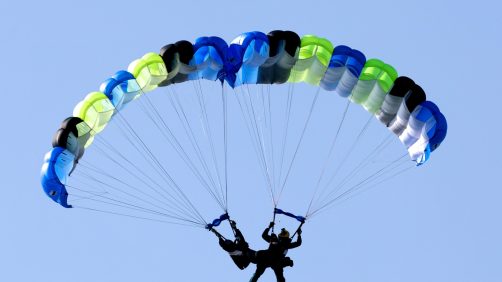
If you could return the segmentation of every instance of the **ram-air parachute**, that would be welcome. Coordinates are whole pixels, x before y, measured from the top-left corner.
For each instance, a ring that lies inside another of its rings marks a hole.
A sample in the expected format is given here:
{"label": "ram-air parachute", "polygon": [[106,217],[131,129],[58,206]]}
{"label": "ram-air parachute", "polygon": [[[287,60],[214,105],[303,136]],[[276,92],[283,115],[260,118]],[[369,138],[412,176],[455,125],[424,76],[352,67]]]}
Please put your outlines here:
{"label": "ram-air parachute", "polygon": [[[97,91],[89,93],[74,109],[72,116],[65,119],[53,138],[52,148],[46,155],[42,169],[42,185],[46,194],[65,208],[78,207],[140,218],[192,225],[205,226],[214,213],[206,215],[199,210],[193,195],[204,190],[226,214],[228,206],[228,190],[239,190],[239,185],[228,184],[229,165],[228,156],[248,149],[255,154],[257,160],[246,160],[245,165],[256,164],[276,208],[284,192],[293,190],[296,196],[305,198],[308,205],[305,219],[365,188],[376,185],[413,166],[424,164],[445,138],[447,129],[446,119],[436,105],[428,100],[422,87],[406,76],[400,76],[392,66],[378,59],[367,59],[362,52],[343,45],[336,46],[326,39],[311,35],[300,37],[292,31],[273,31],[269,33],[251,32],[242,34],[228,44],[220,37],[199,37],[193,43],[184,40],[162,47],[159,53],[148,53],[103,82]],[[232,144],[229,135],[246,130],[247,143]],[[104,132],[114,126],[117,134],[111,140]],[[366,116],[361,124],[358,118],[350,119],[351,111]],[[289,180],[296,175],[299,180],[309,179],[310,184]],[[156,100],[151,91],[162,93],[162,100]],[[396,140],[402,145],[387,149]],[[375,123],[376,133],[368,129]],[[343,142],[347,135],[354,139]],[[317,154],[316,161],[310,158]]]}

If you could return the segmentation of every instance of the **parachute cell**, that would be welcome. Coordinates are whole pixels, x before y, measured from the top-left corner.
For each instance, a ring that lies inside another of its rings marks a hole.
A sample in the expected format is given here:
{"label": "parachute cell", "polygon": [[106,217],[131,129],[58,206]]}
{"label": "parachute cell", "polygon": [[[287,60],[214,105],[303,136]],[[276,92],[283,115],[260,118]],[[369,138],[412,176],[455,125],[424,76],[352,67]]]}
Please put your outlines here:
{"label": "parachute cell", "polygon": [[100,87],[100,91],[106,95],[116,110],[117,111],[121,110],[126,104],[135,99],[142,93],[141,89],[134,76],[130,73],[126,71],[118,71],[115,75],[103,82]]}
{"label": "parachute cell", "polygon": [[74,164],[71,171],[70,170],[69,175],[74,168],[76,164],[84,154],[85,148],[88,144],[91,136],[91,130],[89,126],[81,119],[77,117],[69,117],[63,121],[60,129],[56,133],[53,138],[52,145],[54,147],[61,147],[67,150],[73,154],[75,158]]}
{"label": "parachute cell", "polygon": [[400,105],[396,115],[393,119],[388,126],[391,131],[398,136],[406,129],[411,112],[420,104],[426,100],[426,96],[424,91],[420,86],[413,83],[403,99]]}
{"label": "parachute cell", "polygon": [[81,119],[92,129],[91,136],[92,136],[100,132],[104,129],[114,113],[115,109],[112,103],[104,93],[100,92],[92,92],[86,96],[84,100],[82,101],[74,108],[73,115]]}
{"label": "parachute cell", "polygon": [[410,93],[415,84],[409,77],[401,76],[396,79],[394,84],[387,96],[386,95],[378,113],[376,115],[377,119],[381,121],[385,126],[389,126],[396,116],[396,115],[405,96]]}
{"label": "parachute cell", "polygon": [[68,195],[65,186],[69,173],[73,167],[74,155],[69,151],[61,147],[55,147],[49,152],[45,156],[41,172],[41,182],[47,196],[64,207],[71,208],[71,205],[68,205],[67,201]]}
{"label": "parachute cell", "polygon": [[258,80],[258,75],[259,67],[264,64],[269,57],[270,52],[268,38],[264,33],[258,32],[248,32],[250,33],[245,33],[233,40],[229,48],[229,55],[228,62],[233,65],[231,71],[236,73],[235,82],[233,77],[228,81],[231,86],[235,87],[244,84],[256,84]]}
{"label": "parachute cell", "polygon": [[328,68],[320,82],[320,87],[328,91],[334,91],[343,97],[348,97],[358,81],[359,76],[366,61],[365,57],[359,50],[354,50],[347,46],[341,45],[334,49]]}
{"label": "parachute cell", "polygon": [[195,72],[189,74],[189,80],[205,79],[214,81],[219,79],[221,80],[225,79],[225,72],[224,68],[228,46],[224,40],[218,37],[198,37],[194,45],[194,55],[189,64],[196,68]]}
{"label": "parachute cell", "polygon": [[374,114],[381,106],[386,95],[397,77],[397,73],[393,67],[377,59],[369,59],[366,63],[362,71],[358,82],[353,90],[350,98],[352,102],[360,104],[369,112]]}
{"label": "parachute cell", "polygon": [[269,45],[269,56],[265,62],[259,67],[257,80],[257,84],[278,84],[285,83],[290,76],[291,70],[296,63],[299,55],[299,50],[301,41],[299,36],[295,33],[290,31],[284,31],[276,30],[267,34]]}
{"label": "parachute cell", "polygon": [[188,75],[196,70],[196,67],[189,65],[193,57],[194,53],[194,49],[193,44],[187,41],[183,40],[177,42],[173,44],[169,44],[161,48],[160,54],[165,64],[168,74],[165,80],[158,85],[161,86],[165,86],[169,85],[173,83],[180,83],[184,82],[188,80]]}
{"label": "parachute cell", "polygon": [[162,58],[157,54],[152,52],[146,54],[141,58],[134,61],[130,63],[128,67],[128,71],[135,77],[141,89],[144,93],[154,90],[160,83],[166,80],[168,74],[166,67]]}
{"label": "parachute cell", "polygon": [[299,52],[299,58],[292,70],[289,78],[289,82],[306,82],[313,85],[317,85],[319,84],[327,69],[330,62],[331,56],[334,48],[332,44],[329,40],[312,35],[307,35],[301,38],[301,46]]}

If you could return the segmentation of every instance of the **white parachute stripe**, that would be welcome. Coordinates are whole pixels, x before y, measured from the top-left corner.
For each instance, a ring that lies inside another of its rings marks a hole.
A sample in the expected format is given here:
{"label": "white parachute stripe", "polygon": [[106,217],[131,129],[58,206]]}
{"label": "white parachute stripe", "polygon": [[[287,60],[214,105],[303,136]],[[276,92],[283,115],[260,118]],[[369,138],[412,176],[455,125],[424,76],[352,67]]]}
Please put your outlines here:
{"label": "white parachute stripe", "polygon": [[395,117],[398,111],[403,100],[403,97],[399,97],[391,95],[386,95],[384,99],[382,106],[381,104],[380,110],[376,115],[377,119],[387,126],[389,126],[392,121]]}
{"label": "white parachute stripe", "polygon": [[320,83],[320,87],[328,91],[334,91],[342,97],[348,97],[351,93],[358,81],[358,77],[357,77],[345,66],[341,67],[336,67],[328,68],[323,78]]}

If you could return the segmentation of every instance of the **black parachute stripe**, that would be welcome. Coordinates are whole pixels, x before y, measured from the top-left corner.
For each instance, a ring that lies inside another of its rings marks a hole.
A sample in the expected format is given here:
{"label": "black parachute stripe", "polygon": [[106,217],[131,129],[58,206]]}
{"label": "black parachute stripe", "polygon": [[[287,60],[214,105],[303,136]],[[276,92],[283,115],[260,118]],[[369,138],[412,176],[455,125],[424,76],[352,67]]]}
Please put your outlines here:
{"label": "black parachute stripe", "polygon": [[[259,69],[257,84],[279,84],[287,82],[292,68],[296,62],[297,51],[300,47],[301,43],[300,37],[295,32],[289,31],[275,30],[268,33],[267,35],[269,42],[270,50],[269,55],[270,59],[263,65]],[[286,55],[281,57],[276,56],[280,54],[285,51],[289,56],[289,60]]]}
{"label": "black parachute stripe", "polygon": [[179,83],[184,82],[188,80],[188,73],[183,66],[187,66],[193,57],[194,53],[193,45],[188,41],[182,40],[173,44],[169,44],[162,47],[159,53],[163,60],[165,65],[168,72],[168,78],[161,83],[157,86],[161,87],[169,85],[173,83]]}
{"label": "black parachute stripe", "polygon": [[60,128],[54,135],[52,141],[52,146],[55,147],[60,147],[67,148],[67,140],[70,133],[71,133],[76,137],[78,137],[78,131],[77,126],[79,123],[84,122],[81,118],[77,117],[69,117],[62,121]]}
{"label": "black parachute stripe", "polygon": [[415,86],[415,82],[411,79],[409,77],[403,76],[399,76],[394,82],[394,84],[390,91],[388,95],[391,95],[397,97],[403,97]]}
{"label": "black parachute stripe", "polygon": [[410,113],[419,105],[423,102],[426,101],[426,95],[424,91],[419,85],[416,84],[412,86],[410,94],[407,95],[404,99],[404,101]]}
{"label": "black parachute stripe", "polygon": [[67,140],[70,133],[72,133],[71,131],[66,129],[61,128],[57,130],[53,137],[52,142],[52,147],[60,147],[67,148]]}
{"label": "black parachute stripe", "polygon": [[[75,160],[78,161],[83,155],[85,150],[84,145],[88,138],[89,137],[79,136],[78,125],[85,122],[81,118],[77,117],[67,117],[62,123],[60,129],[57,130],[53,137],[52,142],[52,147],[61,147],[67,149],[75,155]],[[73,139],[68,138],[72,135],[73,135]],[[74,143],[69,143],[73,140]],[[78,140],[81,139],[82,143]]]}
{"label": "black parachute stripe", "polygon": [[166,67],[167,72],[170,73],[176,68],[178,63],[179,63],[179,53],[177,50],[176,46],[173,44],[169,44],[165,46],[163,46],[160,50],[159,55],[161,56]]}
{"label": "black parachute stripe", "polygon": [[270,52],[270,57],[277,55],[280,41],[284,40],[285,44],[284,48],[287,53],[291,56],[295,56],[296,51],[299,46],[300,48],[301,41],[300,37],[295,32],[289,31],[275,30],[268,33],[267,36],[269,40]]}

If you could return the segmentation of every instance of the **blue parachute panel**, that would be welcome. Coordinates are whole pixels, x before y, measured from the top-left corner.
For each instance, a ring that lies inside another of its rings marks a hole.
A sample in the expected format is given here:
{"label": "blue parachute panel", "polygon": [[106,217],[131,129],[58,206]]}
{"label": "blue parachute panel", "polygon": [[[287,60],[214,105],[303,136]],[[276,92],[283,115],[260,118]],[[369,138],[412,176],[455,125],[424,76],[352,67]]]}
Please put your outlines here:
{"label": "blue parachute panel", "polygon": [[431,152],[435,150],[445,138],[447,129],[446,119],[444,117],[440,112],[438,107],[432,102],[428,101],[421,102],[411,114],[406,128],[400,136],[401,141],[407,146],[410,156],[418,165],[422,164],[429,159]]}
{"label": "blue parachute panel", "polygon": [[425,101],[427,102],[422,103],[423,106],[428,108],[432,113],[433,114],[436,121],[436,126],[434,135],[430,138],[429,142],[430,146],[430,151],[432,152],[439,147],[439,146],[445,138],[447,133],[447,122],[445,117],[440,111],[438,107],[434,103],[430,101]]}
{"label": "blue parachute panel", "polygon": [[[229,48],[226,71],[227,73],[227,82],[233,87],[243,84],[256,84],[258,80],[258,74],[259,68],[269,57],[270,49],[267,35],[261,32],[250,32],[242,34],[233,40]],[[230,73],[234,75],[229,76]]]}
{"label": "blue parachute panel", "polygon": [[201,78],[214,81],[218,79],[223,81],[225,77],[224,67],[228,46],[224,40],[218,37],[199,37],[194,44],[194,54],[192,59],[189,64],[190,65],[196,67],[196,71],[188,75],[188,79],[191,80],[201,79]]}
{"label": "blue parachute panel", "polygon": [[122,70],[115,73],[115,75],[103,82],[100,87],[100,91],[104,93],[109,99],[112,103],[116,110],[120,110],[128,103],[133,100],[139,95],[141,94],[141,89],[134,76],[130,73]]}
{"label": "blue parachute panel", "polygon": [[65,208],[71,208],[71,205],[67,205],[67,200],[68,194],[65,187],[66,179],[73,166],[73,163],[75,158],[73,154],[67,150],[61,147],[54,147],[51,151],[46,154],[41,173],[41,182],[47,196]]}
{"label": "blue parachute panel", "polygon": [[336,92],[343,97],[348,97],[357,83],[360,74],[366,61],[364,54],[345,45],[341,45],[334,48],[327,70],[320,82],[320,87],[326,90]]}
{"label": "blue parachute panel", "polygon": [[366,56],[361,52],[344,45],[341,45],[334,48],[332,56],[330,60],[329,68],[346,66],[348,69],[354,76],[359,77],[360,74],[366,62]]}

